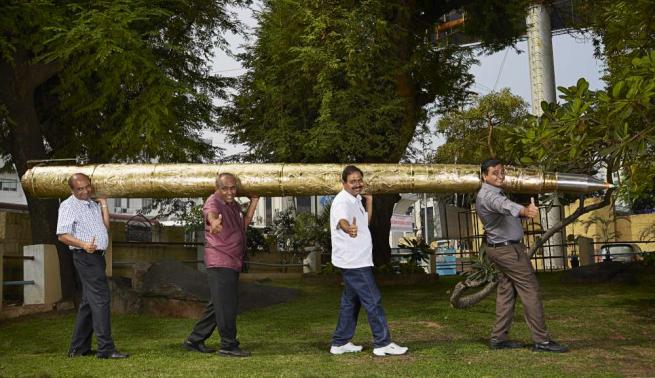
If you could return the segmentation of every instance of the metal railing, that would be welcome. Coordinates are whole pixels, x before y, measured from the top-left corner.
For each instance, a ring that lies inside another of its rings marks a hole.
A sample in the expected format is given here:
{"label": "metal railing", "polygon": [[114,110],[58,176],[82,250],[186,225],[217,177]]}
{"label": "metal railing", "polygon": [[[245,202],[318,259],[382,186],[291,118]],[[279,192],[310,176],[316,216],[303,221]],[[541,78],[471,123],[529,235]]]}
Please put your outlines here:
{"label": "metal railing", "polygon": [[[30,280],[15,280],[11,281],[2,281],[2,285],[5,286],[17,286],[34,285],[36,281]],[[34,256],[10,256],[2,255],[3,259],[10,260],[34,260]],[[2,267],[1,263],[0,265],[0,269]],[[1,301],[3,299],[1,298],[0,298]]]}
{"label": "metal railing", "polygon": [[27,280],[29,281],[4,281],[2,282],[3,286],[18,286],[31,285],[35,284],[35,281],[31,280]]}

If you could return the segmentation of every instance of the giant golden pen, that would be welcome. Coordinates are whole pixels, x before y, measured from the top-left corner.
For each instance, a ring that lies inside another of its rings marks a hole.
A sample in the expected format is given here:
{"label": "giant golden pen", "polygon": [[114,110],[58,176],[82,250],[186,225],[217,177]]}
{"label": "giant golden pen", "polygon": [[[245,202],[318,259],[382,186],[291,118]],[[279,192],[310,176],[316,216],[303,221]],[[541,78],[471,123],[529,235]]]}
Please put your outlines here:
{"label": "giant golden pen", "polygon": [[[237,176],[240,185],[239,195],[246,196],[251,194],[263,196],[298,196],[334,194],[341,190],[341,173],[346,164],[227,164],[112,164],[53,166],[35,166],[28,170],[21,179],[22,186],[27,193],[40,198],[62,198],[71,194],[67,182],[70,175],[79,172],[87,174],[91,179],[97,193],[108,197],[157,198],[188,197],[206,197],[214,191],[215,179],[218,173],[229,172]],[[415,164],[356,164],[364,173],[368,194],[397,193],[476,192],[482,184],[478,165]],[[527,193],[569,192],[584,193],[608,189],[611,185],[587,175],[545,172],[531,169],[506,166],[505,189],[510,192]]]}

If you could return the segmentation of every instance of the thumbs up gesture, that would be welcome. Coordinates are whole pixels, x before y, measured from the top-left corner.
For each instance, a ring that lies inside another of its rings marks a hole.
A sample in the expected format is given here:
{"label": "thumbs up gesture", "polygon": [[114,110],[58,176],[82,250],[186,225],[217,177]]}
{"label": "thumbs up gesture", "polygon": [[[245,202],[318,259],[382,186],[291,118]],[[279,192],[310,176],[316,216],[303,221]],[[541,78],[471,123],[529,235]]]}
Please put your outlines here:
{"label": "thumbs up gesture", "polygon": [[539,213],[539,211],[535,204],[534,199],[534,197],[531,197],[531,202],[525,209],[525,215],[530,218],[532,218],[536,217]]}
{"label": "thumbs up gesture", "polygon": [[94,236],[91,241],[90,243],[85,243],[84,247],[83,249],[88,253],[94,253],[97,248],[96,243],[96,237]]}
{"label": "thumbs up gesture", "polygon": [[221,232],[223,226],[222,225],[222,214],[218,214],[218,217],[211,221],[210,224],[210,233],[215,234],[217,234]]}
{"label": "thumbs up gesture", "polygon": [[347,231],[349,235],[353,238],[355,238],[357,235],[358,227],[357,229],[356,219],[354,216],[352,222],[349,226]]}

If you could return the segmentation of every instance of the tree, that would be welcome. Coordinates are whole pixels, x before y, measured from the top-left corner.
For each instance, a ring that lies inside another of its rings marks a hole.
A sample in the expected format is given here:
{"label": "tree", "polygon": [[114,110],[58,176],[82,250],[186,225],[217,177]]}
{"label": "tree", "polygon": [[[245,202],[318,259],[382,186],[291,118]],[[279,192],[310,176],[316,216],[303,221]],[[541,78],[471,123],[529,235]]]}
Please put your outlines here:
{"label": "tree", "polygon": [[498,92],[493,92],[483,96],[475,97],[471,107],[446,113],[437,123],[437,132],[445,137],[445,143],[438,147],[434,157],[435,163],[443,163],[478,164],[487,157],[502,158],[506,155],[503,144],[504,130],[509,129],[524,122],[528,115],[528,104],[520,97],[512,94],[509,89],[505,88]]}
{"label": "tree", "polygon": [[[233,141],[247,145],[250,151],[246,159],[253,161],[288,162],[400,162],[419,125],[428,119],[430,107],[438,104],[435,111],[442,112],[454,108],[467,98],[472,76],[467,72],[473,60],[470,50],[453,45],[437,47],[432,39],[435,23],[453,9],[463,7],[477,17],[466,25],[472,33],[478,33],[489,46],[507,45],[519,34],[516,25],[520,25],[516,4],[522,2],[478,1],[431,2],[405,1],[333,1],[267,0],[258,16],[257,40],[240,59],[248,71],[240,80],[229,107],[223,114],[222,122]],[[389,263],[390,253],[387,238],[390,226],[389,220],[397,195],[376,196],[372,226],[375,264]]]}
{"label": "tree", "polygon": [[[202,127],[213,127],[216,111],[211,98],[223,95],[227,81],[210,73],[208,62],[215,49],[227,46],[222,31],[240,32],[240,25],[226,7],[247,4],[248,0],[157,2],[142,0],[96,1],[15,1],[4,1],[0,8],[0,150],[22,177],[28,167],[28,161],[66,157],[81,157],[96,162],[123,161],[199,161],[210,158],[216,153],[199,139]],[[58,203],[54,200],[40,200],[27,195],[33,243],[54,243]],[[72,268],[69,252],[59,249],[64,297],[72,296]]]}
{"label": "tree", "polygon": [[[603,7],[596,10],[594,29],[605,45],[608,67],[606,78],[608,85],[605,90],[591,91],[586,80],[580,79],[575,86],[567,88],[559,87],[563,104],[541,103],[545,114],[539,118],[533,118],[510,131],[505,141],[511,161],[535,165],[545,170],[592,174],[604,170],[608,181],[612,183],[614,173],[624,178],[619,182],[618,195],[631,201],[652,193],[655,188],[655,164],[652,159],[655,154],[655,53],[653,47],[655,40],[642,38],[645,33],[651,36],[654,31],[652,21],[654,3],[641,1],[633,2],[620,1],[616,2],[602,2]],[[463,282],[454,290],[450,302],[456,307],[466,307],[480,300],[495,287],[494,279]],[[574,221],[582,214],[607,206],[612,202],[614,190],[610,189],[604,193],[601,201],[589,206],[584,205],[584,196],[578,196],[579,206],[575,212],[547,230],[528,252],[531,257],[553,234]],[[485,289],[469,297],[460,297],[465,289],[484,285]],[[624,40],[629,36],[634,37],[634,41]]]}

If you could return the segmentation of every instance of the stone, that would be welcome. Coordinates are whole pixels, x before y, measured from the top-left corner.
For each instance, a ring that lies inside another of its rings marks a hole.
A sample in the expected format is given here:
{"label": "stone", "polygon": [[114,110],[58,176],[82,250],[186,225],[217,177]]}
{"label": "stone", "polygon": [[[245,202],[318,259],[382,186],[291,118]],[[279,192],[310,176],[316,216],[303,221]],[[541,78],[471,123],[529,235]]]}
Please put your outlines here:
{"label": "stone", "polygon": [[[198,271],[183,263],[176,261],[162,261],[153,264],[142,274],[142,282],[138,286],[138,290],[133,289],[134,283],[127,279],[122,279],[115,277],[111,280],[112,300],[112,311],[120,313],[141,313],[156,316],[164,316],[190,318],[196,319],[200,317],[210,297],[206,274]],[[291,301],[300,295],[300,291],[296,289],[277,287],[255,282],[239,282],[239,313],[275,304]]]}
{"label": "stone", "polygon": [[114,277],[108,280],[111,294],[111,306],[112,312],[122,314],[138,314],[142,313],[143,303],[142,298],[140,293],[132,289],[130,280],[123,277]]}
{"label": "stone", "polygon": [[560,278],[560,282],[565,283],[604,283],[608,282],[615,283],[620,283],[637,284],[638,282],[632,268],[632,264],[608,261],[589,265],[580,266],[564,272]]}
{"label": "stone", "polygon": [[143,285],[143,278],[146,273],[151,267],[153,263],[145,262],[136,262],[132,267],[132,279],[131,283],[133,289],[137,290],[141,290]]}

